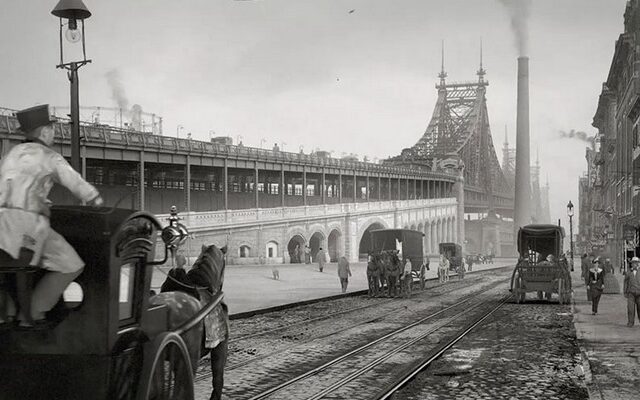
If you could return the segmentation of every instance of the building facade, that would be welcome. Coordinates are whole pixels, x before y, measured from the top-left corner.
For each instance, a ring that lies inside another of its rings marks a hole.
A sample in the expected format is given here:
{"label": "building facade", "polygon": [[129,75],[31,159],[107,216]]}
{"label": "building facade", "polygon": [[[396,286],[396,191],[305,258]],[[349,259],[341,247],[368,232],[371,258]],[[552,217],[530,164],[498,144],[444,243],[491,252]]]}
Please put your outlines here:
{"label": "building facade", "polygon": [[602,241],[606,251],[617,265],[623,262],[630,256],[637,253],[637,229],[640,224],[640,198],[637,193],[640,188],[640,143],[639,138],[640,110],[640,0],[629,0],[624,15],[624,31],[616,41],[614,54],[607,78],[603,85],[593,123],[598,130],[595,149],[592,158],[588,154],[589,170],[587,177],[591,180],[585,190],[591,190],[592,204],[591,208],[581,209],[580,221],[589,221],[591,225],[585,228],[580,228],[581,240],[597,242]]}

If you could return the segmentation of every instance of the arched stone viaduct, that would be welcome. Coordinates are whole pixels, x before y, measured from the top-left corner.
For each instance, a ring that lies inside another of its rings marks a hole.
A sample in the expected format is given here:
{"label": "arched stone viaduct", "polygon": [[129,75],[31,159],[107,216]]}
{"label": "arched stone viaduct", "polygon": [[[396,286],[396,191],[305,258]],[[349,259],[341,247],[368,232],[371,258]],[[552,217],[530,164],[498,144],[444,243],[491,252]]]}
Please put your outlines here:
{"label": "arched stone viaduct", "polygon": [[[349,203],[329,205],[187,213],[182,216],[194,237],[186,250],[195,256],[202,244],[229,245],[228,263],[232,264],[287,263],[296,261],[296,244],[301,252],[305,245],[310,245],[313,261],[319,247],[327,251],[332,261],[344,255],[351,261],[357,261],[368,249],[368,238],[366,234],[369,230],[385,228],[407,228],[424,232],[424,251],[429,254],[437,254],[439,242],[458,242],[458,236],[456,220],[457,202],[455,198],[442,198],[361,203]],[[163,219],[169,216],[158,216]],[[300,261],[304,262],[303,254]]]}

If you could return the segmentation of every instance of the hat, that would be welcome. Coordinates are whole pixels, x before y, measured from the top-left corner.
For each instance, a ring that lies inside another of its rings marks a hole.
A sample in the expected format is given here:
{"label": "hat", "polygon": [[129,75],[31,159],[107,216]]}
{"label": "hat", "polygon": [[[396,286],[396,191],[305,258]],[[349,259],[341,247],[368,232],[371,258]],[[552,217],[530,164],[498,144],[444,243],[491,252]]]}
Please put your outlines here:
{"label": "hat", "polygon": [[45,126],[57,121],[54,116],[53,118],[49,111],[49,104],[40,105],[19,111],[15,114],[19,122],[21,130],[25,132],[30,132],[41,126]]}
{"label": "hat", "polygon": [[631,260],[632,264],[634,262],[640,262],[640,258],[636,257],[633,257]]}

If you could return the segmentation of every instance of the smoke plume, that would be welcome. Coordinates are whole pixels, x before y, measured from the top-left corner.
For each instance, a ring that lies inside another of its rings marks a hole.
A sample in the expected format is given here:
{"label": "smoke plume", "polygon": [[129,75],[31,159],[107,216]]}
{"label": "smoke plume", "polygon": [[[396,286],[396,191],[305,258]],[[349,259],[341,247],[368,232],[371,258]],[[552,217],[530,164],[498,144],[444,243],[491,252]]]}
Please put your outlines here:
{"label": "smoke plume", "polygon": [[128,101],[119,71],[116,69],[112,69],[105,74],[105,75],[112,92],[112,98],[117,104],[119,108],[126,110],[128,109]]}
{"label": "smoke plume", "polygon": [[511,27],[514,34],[515,44],[519,54],[519,56],[527,56],[529,51],[528,47],[529,43],[529,30],[528,26],[530,11],[531,0],[498,0],[498,2],[502,4],[508,10],[511,21]]}
{"label": "smoke plume", "polygon": [[573,129],[568,132],[563,131],[559,131],[560,137],[563,138],[577,139],[578,140],[589,143],[593,149],[595,146],[595,136],[590,136],[586,133],[582,131],[576,131]]}

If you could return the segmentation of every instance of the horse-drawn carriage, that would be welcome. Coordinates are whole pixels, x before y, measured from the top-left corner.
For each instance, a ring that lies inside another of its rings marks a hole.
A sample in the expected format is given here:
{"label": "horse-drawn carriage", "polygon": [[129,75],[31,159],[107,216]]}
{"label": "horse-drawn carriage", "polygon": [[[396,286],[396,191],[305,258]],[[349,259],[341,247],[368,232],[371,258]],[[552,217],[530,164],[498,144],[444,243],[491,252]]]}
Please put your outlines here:
{"label": "horse-drawn carriage", "polygon": [[[424,235],[422,232],[408,229],[381,229],[371,231],[371,240],[372,248],[370,252],[371,256],[389,262],[397,256],[400,271],[402,271],[404,260],[409,259],[411,263],[411,282],[414,278],[420,281],[421,288],[424,288],[426,271],[429,262],[423,251],[423,239]],[[411,287],[409,283],[406,290],[410,293]]]}
{"label": "horse-drawn carriage", "polygon": [[454,243],[439,243],[439,253],[445,256],[449,261],[450,265],[449,269],[452,270],[457,271],[459,267],[463,266],[463,262],[462,249],[461,245]]}
{"label": "horse-drawn carriage", "polygon": [[521,227],[518,233],[518,250],[520,257],[512,275],[510,291],[514,294],[518,303],[524,302],[527,292],[537,292],[538,298],[542,299],[544,294],[547,300],[551,299],[553,293],[557,293],[561,304],[570,302],[571,296],[571,278],[568,264],[563,257],[563,246],[564,230],[560,226],[545,224],[535,224]]}
{"label": "horse-drawn carriage", "polygon": [[[201,328],[200,322],[222,299],[221,293],[179,326],[171,326],[166,304],[150,305],[150,289],[153,266],[166,262],[169,245],[180,239],[180,232],[170,225],[161,232],[165,241],[164,260],[155,261],[155,251],[161,226],[153,215],[142,211],[74,206],[52,207],[51,226],[73,246],[86,264],[84,271],[47,317],[51,325],[45,329],[20,329],[17,325],[0,329],[0,397],[5,400],[24,399],[188,399],[194,398],[193,377],[193,352],[184,336]],[[5,280],[5,292],[13,290],[19,306],[26,308],[33,282],[43,273],[40,269],[26,265],[5,265],[0,265],[0,274]]]}

